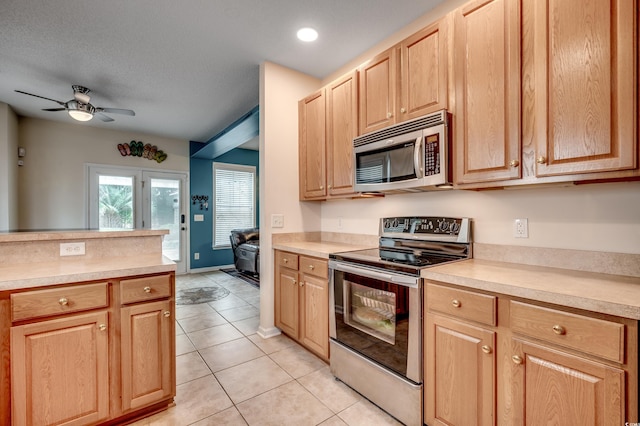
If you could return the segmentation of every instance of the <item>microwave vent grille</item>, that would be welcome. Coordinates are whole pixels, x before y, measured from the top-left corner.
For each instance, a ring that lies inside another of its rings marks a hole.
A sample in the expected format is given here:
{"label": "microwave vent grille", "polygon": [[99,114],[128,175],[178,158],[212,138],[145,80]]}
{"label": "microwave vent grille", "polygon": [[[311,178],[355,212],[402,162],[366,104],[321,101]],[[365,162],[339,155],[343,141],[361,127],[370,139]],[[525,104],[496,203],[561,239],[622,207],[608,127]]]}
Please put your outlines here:
{"label": "microwave vent grille", "polygon": [[353,146],[356,147],[383,140],[400,135],[438,125],[442,123],[446,123],[446,111],[442,110],[435,113],[430,114],[411,120],[387,127],[383,129],[366,134],[358,137],[353,140]]}

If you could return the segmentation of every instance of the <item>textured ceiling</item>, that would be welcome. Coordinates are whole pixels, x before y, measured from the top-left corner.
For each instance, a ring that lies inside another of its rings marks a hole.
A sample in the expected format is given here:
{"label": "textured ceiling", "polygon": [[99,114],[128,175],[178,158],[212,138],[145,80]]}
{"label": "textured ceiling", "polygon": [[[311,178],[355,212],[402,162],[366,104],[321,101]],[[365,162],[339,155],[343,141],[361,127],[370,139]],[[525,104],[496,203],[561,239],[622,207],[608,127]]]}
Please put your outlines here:
{"label": "textured ceiling", "polygon": [[[319,78],[323,78],[430,10],[443,0],[116,0],[110,1],[52,0],[0,0],[0,100],[12,106],[19,115],[76,123],[64,112],[45,112],[40,110],[59,106],[53,102],[16,93],[16,89],[65,102],[73,98],[72,83],[91,88],[91,102],[94,106],[133,109],[137,116],[110,115],[116,122],[104,123],[95,118],[84,125],[148,133],[188,140],[206,141],[259,103],[259,64],[270,61]],[[295,39],[297,28],[310,25],[320,32],[319,40],[311,45]]]}

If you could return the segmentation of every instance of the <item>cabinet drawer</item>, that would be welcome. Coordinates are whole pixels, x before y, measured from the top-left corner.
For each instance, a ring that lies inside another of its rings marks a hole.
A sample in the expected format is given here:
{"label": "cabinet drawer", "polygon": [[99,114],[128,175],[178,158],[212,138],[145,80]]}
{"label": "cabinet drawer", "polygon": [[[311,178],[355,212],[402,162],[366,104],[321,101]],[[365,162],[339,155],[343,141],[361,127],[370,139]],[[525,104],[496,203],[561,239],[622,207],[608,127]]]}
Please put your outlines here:
{"label": "cabinet drawer", "polygon": [[300,257],[300,272],[307,274],[316,276],[322,278],[328,278],[328,263],[326,260],[314,258],[304,257]]}
{"label": "cabinet drawer", "polygon": [[456,317],[474,321],[492,326],[496,326],[496,305],[497,297],[458,289],[445,287],[433,284],[427,284],[426,299],[426,305],[429,310],[437,311],[452,315]]}
{"label": "cabinet drawer", "polygon": [[282,252],[278,251],[276,255],[276,262],[278,266],[280,266],[296,270],[298,269],[298,265],[299,259],[298,255],[286,252]]}
{"label": "cabinet drawer", "polygon": [[120,289],[121,303],[126,304],[171,297],[171,280],[170,275],[158,276],[123,280],[120,283]]}
{"label": "cabinet drawer", "polygon": [[13,294],[10,296],[12,321],[18,321],[28,319],[75,312],[92,309],[100,308],[108,306],[108,282],[96,283],[85,284],[49,289],[44,289]]}
{"label": "cabinet drawer", "polygon": [[620,363],[624,362],[625,328],[623,324],[603,320],[513,301],[510,303],[510,322],[511,328],[514,332],[584,352]]}

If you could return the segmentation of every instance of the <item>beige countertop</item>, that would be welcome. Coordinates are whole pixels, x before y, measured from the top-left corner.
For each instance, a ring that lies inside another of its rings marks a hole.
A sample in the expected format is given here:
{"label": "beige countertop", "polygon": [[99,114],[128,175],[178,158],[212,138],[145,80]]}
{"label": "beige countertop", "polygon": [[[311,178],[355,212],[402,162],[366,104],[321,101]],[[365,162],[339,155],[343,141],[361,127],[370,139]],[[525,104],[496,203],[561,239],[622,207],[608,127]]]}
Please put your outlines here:
{"label": "beige countertop", "polygon": [[423,269],[420,275],[425,279],[438,281],[476,289],[591,311],[640,320],[640,278],[634,277],[519,264],[486,260],[472,259]]}
{"label": "beige countertop", "polygon": [[0,266],[0,291],[6,291],[52,285],[108,279],[125,276],[158,273],[175,271],[176,267],[175,263],[162,255],[152,254],[134,256],[87,259],[67,258],[58,261],[8,265]]}
{"label": "beige countertop", "polygon": [[8,232],[0,232],[0,243],[15,242],[30,242],[41,241],[64,240],[96,239],[111,238],[142,237],[167,235],[170,231],[166,230],[130,229],[122,230],[62,230],[40,231]]}
{"label": "beige countertop", "polygon": [[351,251],[371,248],[371,245],[365,246],[364,245],[350,244],[338,242],[314,241],[289,241],[291,242],[276,243],[272,244],[274,249],[298,253],[299,254],[322,258],[329,259],[329,254],[346,251]]}

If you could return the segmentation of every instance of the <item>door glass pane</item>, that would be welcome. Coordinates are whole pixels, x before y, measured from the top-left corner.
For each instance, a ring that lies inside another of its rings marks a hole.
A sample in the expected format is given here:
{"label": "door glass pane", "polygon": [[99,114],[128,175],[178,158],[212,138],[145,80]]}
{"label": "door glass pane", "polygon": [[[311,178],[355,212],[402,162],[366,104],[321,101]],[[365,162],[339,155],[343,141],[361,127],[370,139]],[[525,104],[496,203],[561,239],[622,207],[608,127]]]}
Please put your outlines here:
{"label": "door glass pane", "polygon": [[180,214],[179,210],[180,190],[180,180],[166,179],[150,178],[151,194],[150,200],[151,206],[151,229],[167,229],[171,232],[163,237],[163,254],[170,259],[174,261],[180,261]]}
{"label": "door glass pane", "polygon": [[107,176],[101,175],[99,178],[99,229],[132,229],[134,224],[133,211],[133,177]]}

